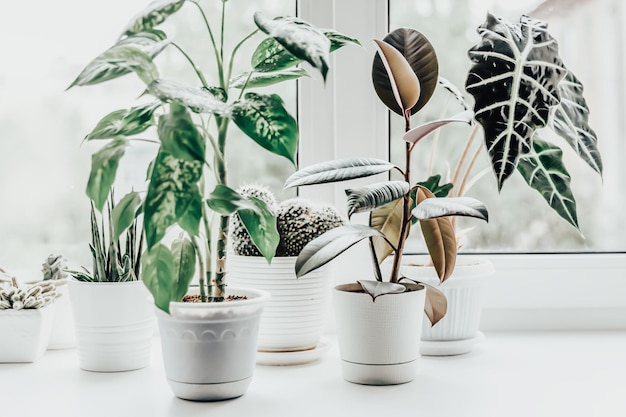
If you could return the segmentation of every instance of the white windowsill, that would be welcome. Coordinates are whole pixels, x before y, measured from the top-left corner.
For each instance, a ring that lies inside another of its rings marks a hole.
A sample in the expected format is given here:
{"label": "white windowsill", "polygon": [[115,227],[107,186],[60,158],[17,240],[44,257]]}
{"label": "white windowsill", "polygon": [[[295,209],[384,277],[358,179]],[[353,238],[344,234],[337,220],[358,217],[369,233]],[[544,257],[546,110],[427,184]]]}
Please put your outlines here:
{"label": "white windowsill", "polygon": [[623,353],[626,349],[626,332],[541,332],[487,333],[485,339],[470,354],[454,357],[422,357],[417,379],[405,385],[382,387],[362,386],[346,382],[342,378],[336,342],[331,338],[332,348],[320,361],[306,365],[282,367],[257,366],[249,391],[242,398],[216,403],[195,403],[175,398],[167,384],[162,366],[159,339],[155,336],[151,366],[141,370],[121,373],[95,373],[79,370],[77,350],[48,351],[39,361],[32,364],[0,364],[0,391],[2,395],[2,416],[31,416],[62,415],[69,417],[152,416],[256,416],[392,416],[483,417],[622,416],[626,406],[623,388],[626,384],[626,358]]}

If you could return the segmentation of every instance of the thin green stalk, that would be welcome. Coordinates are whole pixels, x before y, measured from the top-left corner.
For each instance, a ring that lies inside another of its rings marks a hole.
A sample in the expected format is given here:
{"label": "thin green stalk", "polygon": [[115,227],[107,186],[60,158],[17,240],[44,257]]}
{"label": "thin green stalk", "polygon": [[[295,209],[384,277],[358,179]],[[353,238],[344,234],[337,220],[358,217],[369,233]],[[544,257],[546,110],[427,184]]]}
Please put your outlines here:
{"label": "thin green stalk", "polygon": [[228,81],[232,77],[232,73],[234,64],[234,59],[236,54],[242,45],[259,31],[260,30],[256,29],[245,37],[234,47],[232,52],[230,58],[228,69]]}
{"label": "thin green stalk", "polygon": [[171,45],[181,52],[181,53],[187,60],[190,64],[200,80],[202,84],[205,88],[208,88],[208,84],[204,76],[200,70],[195,64],[191,58],[179,45],[172,41]]}
{"label": "thin green stalk", "polygon": [[205,288],[205,266],[202,257],[202,252],[199,245],[198,246],[197,238],[191,235],[191,242],[196,252],[196,257],[198,262],[199,272],[199,286],[201,301],[206,303],[207,299]]}
{"label": "thin green stalk", "polygon": [[248,75],[244,84],[240,90],[240,93],[238,99],[239,100],[241,99],[243,95],[249,81],[253,73],[253,71],[249,71]]}
{"label": "thin green stalk", "polygon": [[[214,38],[212,30],[205,13],[201,6],[195,1],[191,3],[196,5],[204,21],[206,27],[208,31],[214,52],[216,59],[217,68],[220,82],[220,87],[226,90],[226,86],[224,82],[223,71],[223,61]],[[223,23],[222,25],[222,34],[223,32]]]}

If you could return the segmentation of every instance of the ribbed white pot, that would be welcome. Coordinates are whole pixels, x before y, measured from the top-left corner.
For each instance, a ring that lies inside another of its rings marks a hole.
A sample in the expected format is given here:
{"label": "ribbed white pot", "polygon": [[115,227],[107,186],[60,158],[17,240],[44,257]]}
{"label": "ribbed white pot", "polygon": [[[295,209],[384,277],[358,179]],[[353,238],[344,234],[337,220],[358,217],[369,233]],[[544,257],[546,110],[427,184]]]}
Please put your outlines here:
{"label": "ribbed white pot", "polygon": [[255,288],[268,292],[271,296],[266,305],[261,319],[258,343],[258,349],[262,351],[275,352],[298,351],[312,349],[318,344],[325,328],[327,313],[329,309],[332,282],[327,265],[300,278],[296,278],[295,271],[296,257],[274,257],[270,265],[263,257],[240,256],[229,253],[227,258],[229,278],[229,282],[234,285]]}
{"label": "ribbed white pot", "polygon": [[81,282],[71,278],[69,285],[75,322],[80,368],[87,371],[108,372],[126,371],[140,369],[149,365],[151,348],[154,331],[154,315],[151,296],[142,281],[122,282]]}
{"label": "ribbed white pot", "polygon": [[493,265],[489,260],[464,255],[458,256],[455,269],[451,277],[440,285],[439,280],[433,267],[428,265],[429,260],[426,256],[406,255],[402,259],[401,272],[404,276],[436,286],[445,294],[448,301],[448,309],[445,317],[432,327],[425,317],[422,332],[422,339],[430,341],[454,341],[474,338],[477,334],[479,328],[486,283],[496,273]]}
{"label": "ribbed white pot", "polygon": [[48,344],[54,318],[55,303],[52,303],[45,307],[38,309],[28,309],[16,310],[12,309],[0,310],[0,333],[1,337],[0,348],[0,363],[19,362],[34,362],[40,358],[44,353]]}
{"label": "ribbed white pot", "polygon": [[260,317],[269,294],[259,290],[227,286],[227,293],[248,297],[244,300],[230,301],[219,303],[194,303],[174,302],[170,303],[170,316],[157,308],[157,315],[160,332],[164,366],[169,385],[176,396],[183,399],[198,401],[216,401],[239,397],[245,393],[251,381],[255,368],[257,339]]}
{"label": "ribbed white pot", "polygon": [[364,293],[343,291],[344,286],[338,286],[333,289],[333,299],[336,317],[337,333],[344,379],[355,383],[373,385],[388,385],[405,383],[415,379],[420,353],[420,335],[425,299],[425,290],[378,296],[374,302],[370,296]]}
{"label": "ribbed white pot", "polygon": [[55,311],[51,334],[47,348],[51,350],[60,349],[67,349],[76,347],[76,336],[74,319],[68,285],[69,284],[65,283],[56,287],[57,292],[60,296],[55,301]]}

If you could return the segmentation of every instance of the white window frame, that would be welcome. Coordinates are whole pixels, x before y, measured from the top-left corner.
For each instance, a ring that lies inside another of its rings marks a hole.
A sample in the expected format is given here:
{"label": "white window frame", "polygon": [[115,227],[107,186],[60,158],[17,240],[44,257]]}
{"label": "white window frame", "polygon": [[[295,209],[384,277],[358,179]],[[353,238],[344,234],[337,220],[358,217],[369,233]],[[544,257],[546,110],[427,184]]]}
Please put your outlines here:
{"label": "white window frame", "polygon": [[[319,80],[304,80],[300,82],[298,110],[301,133],[299,164],[303,167],[319,161],[352,156],[368,156],[389,160],[389,144],[379,138],[389,137],[389,114],[373,92],[370,76],[371,61],[374,54],[372,39],[381,38],[388,32],[388,0],[298,0],[298,15],[321,27],[330,27],[360,39],[364,48],[349,46],[332,55],[332,67],[324,88],[319,88]],[[497,276],[488,284],[481,326],[483,330],[500,331],[519,330],[606,329],[626,329],[626,253],[596,253],[554,254],[481,254],[494,262]],[[357,246],[335,262],[337,282],[352,281],[372,273],[366,246]],[[330,202],[341,208],[345,206],[344,184],[303,188],[299,191],[301,195]]]}

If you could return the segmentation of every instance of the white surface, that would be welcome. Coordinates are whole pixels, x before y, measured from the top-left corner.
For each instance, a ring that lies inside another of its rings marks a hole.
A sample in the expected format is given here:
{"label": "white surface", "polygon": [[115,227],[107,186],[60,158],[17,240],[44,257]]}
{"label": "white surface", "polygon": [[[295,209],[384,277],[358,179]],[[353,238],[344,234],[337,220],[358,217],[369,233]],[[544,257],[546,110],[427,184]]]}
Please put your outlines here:
{"label": "white surface", "polygon": [[326,338],[321,338],[319,343],[312,349],[299,351],[285,352],[259,351],[257,355],[256,363],[260,365],[276,366],[295,365],[305,364],[317,361],[325,355],[329,350],[331,346],[331,342]]}
{"label": "white surface", "polygon": [[483,332],[477,332],[475,336],[471,338],[458,340],[422,340],[420,346],[420,351],[422,355],[435,356],[445,356],[465,354],[472,351],[475,345],[483,340],[485,336]]}
{"label": "white surface", "polygon": [[486,339],[470,354],[452,357],[422,357],[417,379],[405,385],[382,387],[360,386],[342,380],[336,342],[320,361],[306,365],[283,367],[258,366],[248,392],[242,398],[218,403],[194,403],[175,398],[167,385],[162,365],[159,341],[155,338],[151,365],[139,371],[105,374],[80,371],[76,350],[48,351],[38,362],[31,364],[0,364],[0,389],[2,401],[2,416],[35,416],[60,415],[71,417],[149,416],[153,417],[240,416],[342,416],[522,417],[584,416],[623,417],[626,410],[626,354],[626,332],[522,332],[518,333],[486,333]]}

